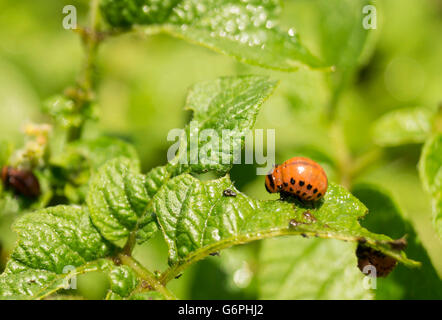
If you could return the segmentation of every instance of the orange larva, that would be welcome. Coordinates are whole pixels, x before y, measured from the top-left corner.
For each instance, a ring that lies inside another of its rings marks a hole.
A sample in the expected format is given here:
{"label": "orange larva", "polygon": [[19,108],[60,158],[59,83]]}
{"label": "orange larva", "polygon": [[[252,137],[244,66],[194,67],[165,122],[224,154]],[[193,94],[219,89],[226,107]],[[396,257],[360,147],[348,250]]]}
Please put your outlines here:
{"label": "orange larva", "polygon": [[328,180],[325,172],[319,164],[305,157],[293,157],[280,165],[276,165],[271,172],[266,176],[265,183],[266,188],[269,193],[284,192],[296,196],[302,200],[309,201],[316,201],[323,197],[328,188]]}

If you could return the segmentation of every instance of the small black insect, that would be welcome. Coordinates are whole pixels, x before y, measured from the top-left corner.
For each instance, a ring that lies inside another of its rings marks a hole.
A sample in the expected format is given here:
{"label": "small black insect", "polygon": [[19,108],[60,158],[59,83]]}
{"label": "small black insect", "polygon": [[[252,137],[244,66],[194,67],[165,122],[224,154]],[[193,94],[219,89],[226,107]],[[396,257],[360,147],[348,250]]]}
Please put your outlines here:
{"label": "small black insect", "polygon": [[235,192],[230,189],[227,189],[223,191],[223,195],[227,197],[235,197],[238,195]]}
{"label": "small black insect", "polygon": [[1,173],[1,178],[4,184],[5,188],[9,188],[13,189],[15,193],[31,198],[38,197],[40,194],[40,185],[35,175],[30,171],[17,169],[10,167],[4,166]]}

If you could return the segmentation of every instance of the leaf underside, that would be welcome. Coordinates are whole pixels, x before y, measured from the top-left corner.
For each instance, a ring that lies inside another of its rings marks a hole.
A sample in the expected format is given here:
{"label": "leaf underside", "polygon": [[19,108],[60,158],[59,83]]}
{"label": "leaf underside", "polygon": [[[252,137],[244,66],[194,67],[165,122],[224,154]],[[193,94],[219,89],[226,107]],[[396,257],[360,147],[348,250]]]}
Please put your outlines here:
{"label": "leaf underside", "polygon": [[284,237],[276,239],[269,239],[264,241],[260,251],[260,266],[258,274],[259,280],[260,299],[289,299],[293,300],[306,299],[318,300],[339,299],[351,299],[364,300],[373,298],[373,293],[364,287],[364,276],[357,267],[357,259],[355,255],[356,244],[352,243],[346,243],[338,240],[304,239],[296,237]]}

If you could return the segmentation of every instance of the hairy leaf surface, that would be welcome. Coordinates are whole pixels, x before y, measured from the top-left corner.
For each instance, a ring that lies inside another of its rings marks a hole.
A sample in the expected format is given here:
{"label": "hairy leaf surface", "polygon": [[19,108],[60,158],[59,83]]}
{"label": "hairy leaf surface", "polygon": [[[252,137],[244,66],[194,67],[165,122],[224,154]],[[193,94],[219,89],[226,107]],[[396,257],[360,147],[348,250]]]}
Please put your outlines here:
{"label": "hairy leaf surface", "polygon": [[74,206],[58,206],[37,211],[26,215],[17,220],[13,227],[18,234],[19,238],[17,245],[11,256],[5,271],[0,277],[0,296],[4,298],[10,297],[31,298],[42,298],[64,288],[68,280],[74,275],[99,270],[110,261],[102,259],[113,252],[113,246],[104,240],[92,224],[88,213],[85,208]]}
{"label": "hairy leaf surface", "polygon": [[185,130],[185,135],[181,138],[177,156],[171,163],[177,173],[185,172],[202,173],[211,170],[221,174],[226,173],[240,156],[246,134],[253,128],[258,113],[263,103],[273,92],[276,86],[276,82],[262,76],[241,76],[237,77],[227,77],[197,84],[190,90],[186,104],[186,109],[194,111],[193,119]]}
{"label": "hairy leaf surface", "polygon": [[[138,172],[138,168],[131,160],[124,158],[117,158],[106,163],[98,172],[91,181],[87,202],[91,217],[94,224],[105,238],[120,246],[124,245],[132,231],[136,232],[141,226],[145,228],[146,236],[148,236],[149,231],[152,227],[151,223],[154,219],[149,211],[150,196],[146,187],[146,177]],[[154,183],[152,179],[147,179],[147,183]]]}

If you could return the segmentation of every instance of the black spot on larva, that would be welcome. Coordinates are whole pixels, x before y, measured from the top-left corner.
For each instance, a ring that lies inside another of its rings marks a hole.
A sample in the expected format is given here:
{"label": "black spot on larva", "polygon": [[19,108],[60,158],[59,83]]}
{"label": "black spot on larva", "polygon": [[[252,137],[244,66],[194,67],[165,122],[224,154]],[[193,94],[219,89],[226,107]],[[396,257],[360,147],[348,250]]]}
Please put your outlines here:
{"label": "black spot on larva", "polygon": [[267,183],[265,183],[265,187],[267,191],[267,192],[271,193],[271,191],[268,187]]}
{"label": "black spot on larva", "polygon": [[305,183],[304,181],[299,181],[299,185],[302,187]]}
{"label": "black spot on larva", "polygon": [[315,188],[313,191],[313,193],[317,193],[318,189]]}
{"label": "black spot on larva", "polygon": [[283,184],[279,185],[276,187],[280,190],[282,190],[283,186],[281,185]]}
{"label": "black spot on larva", "polygon": [[294,185],[296,181],[295,180],[294,178],[291,178],[290,182],[293,186]]}
{"label": "black spot on larva", "polygon": [[296,193],[299,194],[300,194],[300,190],[297,190]]}
{"label": "black spot on larva", "polygon": [[312,189],[312,185],[310,184],[308,184],[307,187],[308,190],[311,190]]}
{"label": "black spot on larva", "polygon": [[307,193],[303,192],[302,195],[304,198]]}
{"label": "black spot on larva", "polygon": [[321,193],[318,193],[317,196],[317,198],[320,198],[321,197]]}
{"label": "black spot on larva", "polygon": [[271,188],[274,189],[275,185],[274,183],[272,174],[268,174],[267,177],[269,181],[270,185]]}
{"label": "black spot on larva", "polygon": [[289,184],[285,182],[283,183],[285,187],[289,186],[287,185]]}
{"label": "black spot on larva", "polygon": [[289,190],[292,192],[293,190],[293,188],[291,186]]}

